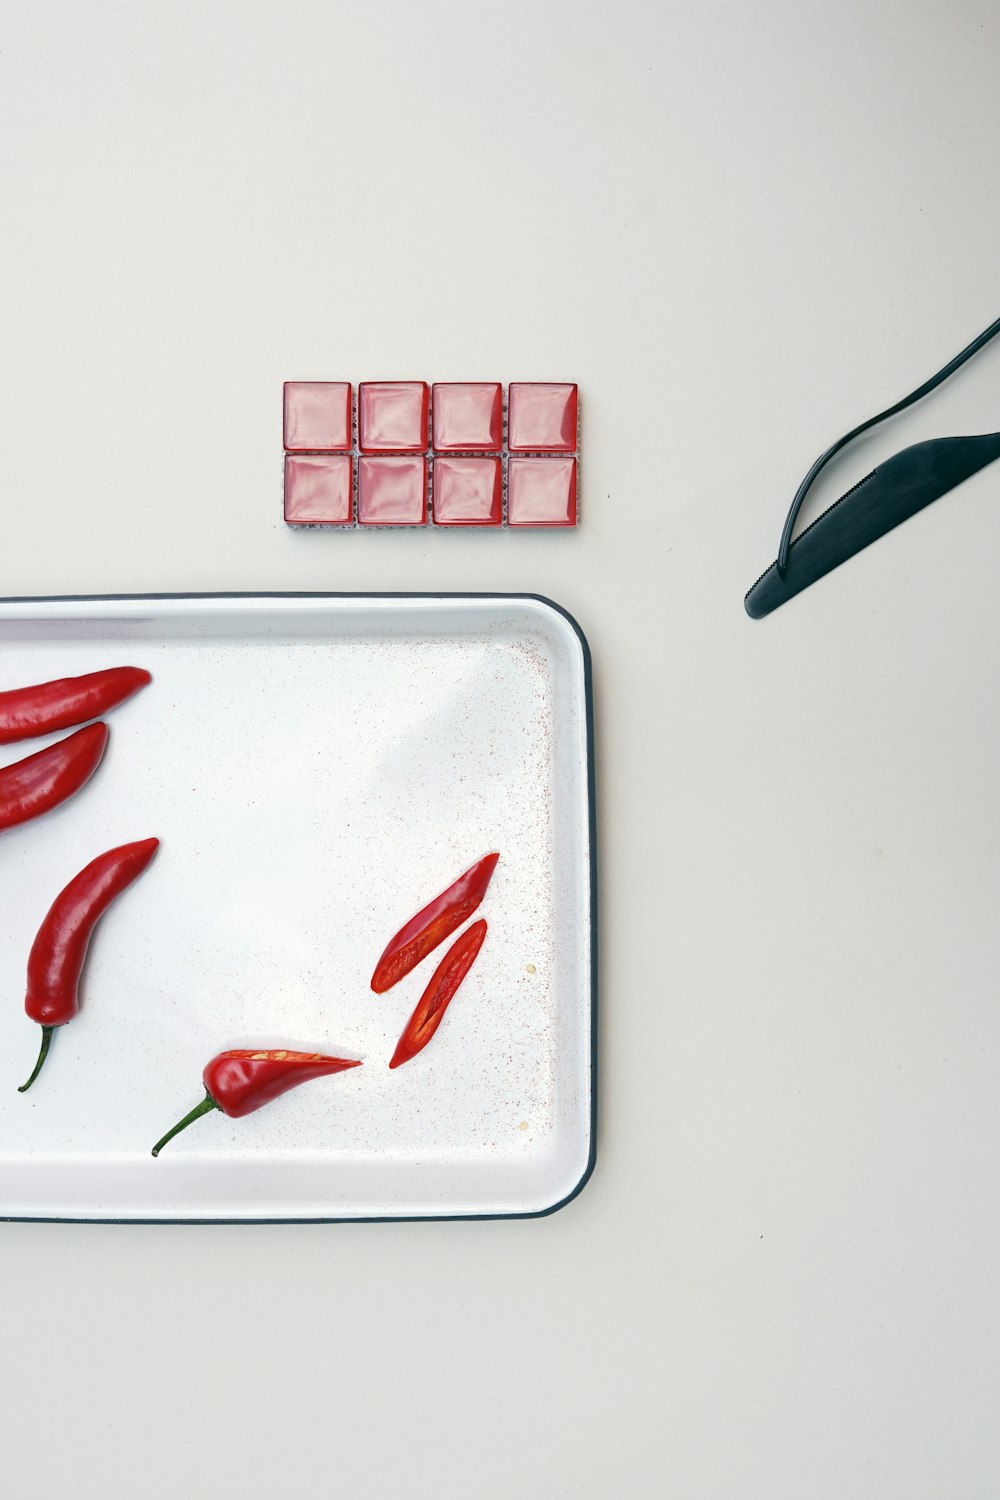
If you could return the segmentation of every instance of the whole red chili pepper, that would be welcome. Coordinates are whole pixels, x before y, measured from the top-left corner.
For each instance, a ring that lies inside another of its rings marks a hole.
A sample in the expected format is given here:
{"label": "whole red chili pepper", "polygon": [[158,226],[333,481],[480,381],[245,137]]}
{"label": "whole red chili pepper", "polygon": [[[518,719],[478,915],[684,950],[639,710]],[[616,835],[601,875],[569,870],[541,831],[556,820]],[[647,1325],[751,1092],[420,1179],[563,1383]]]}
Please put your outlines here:
{"label": "whole red chili pepper", "polygon": [[216,1109],[231,1117],[241,1117],[254,1111],[289,1090],[309,1080],[359,1066],[362,1060],[283,1050],[265,1051],[238,1049],[221,1053],[212,1058],[202,1072],[207,1097],[162,1137],[151,1151],[155,1158],[166,1143],[200,1116]]}
{"label": "whole red chili pepper", "polygon": [[393,937],[378,961],[371,982],[372,991],[381,994],[391,988],[458,927],[481,904],[499,858],[499,853],[490,853],[457,879],[453,884],[418,913]]}
{"label": "whole red chili pepper", "polygon": [[440,1024],[446,1009],[471,967],[486,937],[487,923],[481,919],[469,927],[452,945],[435,971],[401,1036],[389,1065],[392,1070],[406,1062],[426,1047]]}
{"label": "whole red chili pepper", "polygon": [[38,931],[29,956],[25,1008],[27,1015],[42,1027],[41,1049],[33,1072],[19,1091],[24,1093],[36,1079],[47,1056],[54,1028],[68,1023],[79,1010],[78,986],[91,937],[98,920],[111,904],[149,866],[160,840],[152,838],[114,848],[98,856],[70,881],[55,900]]}
{"label": "whole red chili pepper", "polygon": [[0,830],[25,822],[50,810],[78,791],[92,775],[104,753],[108,737],[108,726],[100,722],[88,726],[34,754],[0,769]]}
{"label": "whole red chili pepper", "polygon": [[151,681],[150,672],[134,667],[120,667],[95,672],[76,677],[60,679],[33,686],[0,692],[0,744],[11,743],[74,726],[99,717],[122,702]]}

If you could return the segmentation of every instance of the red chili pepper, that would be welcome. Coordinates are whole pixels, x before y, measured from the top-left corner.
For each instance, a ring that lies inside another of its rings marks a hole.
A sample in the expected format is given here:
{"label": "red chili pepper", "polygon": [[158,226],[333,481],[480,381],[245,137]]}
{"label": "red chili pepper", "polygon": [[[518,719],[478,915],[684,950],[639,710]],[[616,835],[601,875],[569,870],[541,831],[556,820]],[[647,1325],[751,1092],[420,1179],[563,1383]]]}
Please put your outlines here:
{"label": "red chili pepper", "polygon": [[108,726],[101,722],[88,726],[34,754],[0,769],[0,831],[39,816],[60,804],[80,789],[94,772],[104,753],[108,737]]}
{"label": "red chili pepper", "polygon": [[451,886],[419,912],[393,937],[380,958],[371,981],[372,991],[381,994],[388,990],[414,968],[429,953],[462,924],[481,904],[500,856],[492,852],[463,874]]}
{"label": "red chili pepper", "polygon": [[160,840],[152,838],[114,848],[98,856],[70,881],[55,900],[38,931],[29,956],[25,1009],[28,1016],[42,1027],[41,1050],[33,1072],[19,1091],[24,1093],[36,1079],[47,1056],[54,1028],[68,1023],[79,1011],[78,987],[90,940],[97,922],[110,905],[149,866]]}
{"label": "red chili pepper", "polygon": [[249,1114],[289,1090],[309,1080],[359,1066],[362,1061],[285,1050],[261,1051],[238,1049],[221,1053],[212,1058],[203,1071],[203,1079],[206,1089],[206,1098],[165,1134],[151,1151],[155,1158],[166,1143],[196,1119],[215,1108],[233,1118]]}
{"label": "red chili pepper", "polygon": [[409,1060],[426,1047],[439,1026],[447,1007],[467,974],[479,952],[487,932],[487,922],[481,919],[467,929],[451,947],[437,968],[401,1036],[389,1065],[390,1069],[395,1069]]}
{"label": "red chili pepper", "polygon": [[65,678],[25,688],[0,692],[0,744],[11,743],[74,726],[99,717],[118,705],[152,680],[149,672],[135,667],[122,667],[103,670],[71,678]]}

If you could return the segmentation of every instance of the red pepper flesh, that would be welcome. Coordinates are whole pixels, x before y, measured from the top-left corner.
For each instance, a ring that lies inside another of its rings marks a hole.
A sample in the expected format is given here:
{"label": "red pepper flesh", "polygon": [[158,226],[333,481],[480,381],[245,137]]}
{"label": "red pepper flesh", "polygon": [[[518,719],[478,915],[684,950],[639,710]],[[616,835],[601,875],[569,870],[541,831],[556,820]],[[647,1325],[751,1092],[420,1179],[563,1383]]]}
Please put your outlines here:
{"label": "red pepper flesh", "polygon": [[203,1071],[206,1098],[162,1137],[151,1152],[155,1158],[166,1143],[201,1115],[215,1108],[235,1119],[251,1113],[291,1089],[314,1078],[337,1073],[361,1065],[361,1060],[284,1050],[235,1049],[221,1053],[212,1058]]}
{"label": "red pepper flesh", "polygon": [[39,816],[60,804],[80,789],[95,771],[104,753],[108,737],[108,727],[99,721],[34,754],[0,769],[0,831]]}
{"label": "red pepper flesh", "polygon": [[149,671],[133,667],[120,667],[95,672],[76,677],[59,679],[34,686],[0,692],[0,744],[11,743],[67,728],[101,716],[124,701],[152,680]]}
{"label": "red pepper flesh", "polygon": [[448,1006],[467,974],[479,952],[487,933],[487,922],[481,919],[466,930],[451,947],[437,968],[401,1036],[389,1065],[391,1070],[399,1067],[425,1048],[437,1030]]}
{"label": "red pepper flesh", "polygon": [[217,1055],[204,1067],[203,1078],[206,1089],[222,1113],[235,1118],[245,1116],[300,1084],[315,1078],[336,1073],[360,1065],[361,1060],[283,1050],[269,1051],[237,1049]]}
{"label": "red pepper flesh", "polygon": [[462,875],[451,886],[419,912],[393,937],[380,958],[371,981],[371,990],[380,994],[387,991],[414,968],[429,953],[462,924],[482,902],[500,856],[491,852]]}
{"label": "red pepper flesh", "polygon": [[79,983],[94,927],[112,902],[147,869],[159,845],[159,839],[151,838],[114,848],[98,856],[73,878],[54,901],[37,934],[29,956],[25,1008],[28,1017],[43,1027],[42,1047],[36,1067],[20,1091],[27,1091],[37,1076],[48,1053],[53,1028],[66,1024],[79,1012]]}

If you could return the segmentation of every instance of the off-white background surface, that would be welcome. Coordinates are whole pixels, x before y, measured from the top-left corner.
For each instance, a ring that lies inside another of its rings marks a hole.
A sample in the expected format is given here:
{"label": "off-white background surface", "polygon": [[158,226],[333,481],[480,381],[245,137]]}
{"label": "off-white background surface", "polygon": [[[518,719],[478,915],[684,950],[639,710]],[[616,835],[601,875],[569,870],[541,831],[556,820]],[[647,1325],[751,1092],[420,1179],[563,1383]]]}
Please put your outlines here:
{"label": "off-white background surface", "polygon": [[[998,1491],[998,873],[996,631],[1000,471],[988,470],[762,624],[744,618],[741,595],[772,556],[788,498],[819,447],[929,374],[1000,311],[996,6],[989,4],[341,4],[8,4],[0,11],[2,592],[196,589],[514,589],[549,593],[576,614],[593,642],[599,699],[603,962],[600,1162],[590,1186],[570,1208],[542,1222],[255,1229],[4,1226],[0,1235],[0,1382],[4,1492],[59,1497],[324,1495],[538,1497],[989,1497]],[[579,379],[584,398],[583,524],[576,535],[288,534],[279,520],[281,379],[418,377]],[[844,460],[818,498],[831,498],[908,439],[1000,425],[1000,347],[957,378],[949,392]]]}

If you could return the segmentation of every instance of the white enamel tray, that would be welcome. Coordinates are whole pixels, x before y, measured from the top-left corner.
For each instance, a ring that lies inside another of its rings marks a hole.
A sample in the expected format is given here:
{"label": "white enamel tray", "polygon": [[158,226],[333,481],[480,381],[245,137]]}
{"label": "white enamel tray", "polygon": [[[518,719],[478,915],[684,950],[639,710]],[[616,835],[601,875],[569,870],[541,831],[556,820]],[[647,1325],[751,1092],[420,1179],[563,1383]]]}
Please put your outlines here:
{"label": "white enamel tray", "polygon": [[[561,609],[534,596],[277,596],[0,600],[0,688],[122,664],[148,667],[154,683],[109,716],[110,748],[90,784],[58,810],[0,836],[0,1218],[237,1221],[524,1215],[551,1212],[581,1189],[593,1166],[593,780],[589,653],[580,631]],[[153,866],[101,919],[83,977],[81,1014],[55,1033],[47,1065],[28,1095],[16,1092],[35,1060],[40,1030],[22,1011],[26,957],[38,925],[59,889],[99,851],[154,834],[163,842]],[[490,925],[483,950],[426,1052],[392,1073],[387,1060],[443,948],[381,998],[368,988],[374,963],[396,929],[471,864],[495,848],[502,856],[480,912]],[[204,1095],[200,1071],[216,1051],[279,1045],[364,1058],[364,1067],[308,1083],[242,1120],[209,1113],[152,1160],[150,1145]],[[47,739],[0,748],[3,764],[43,747]]]}

